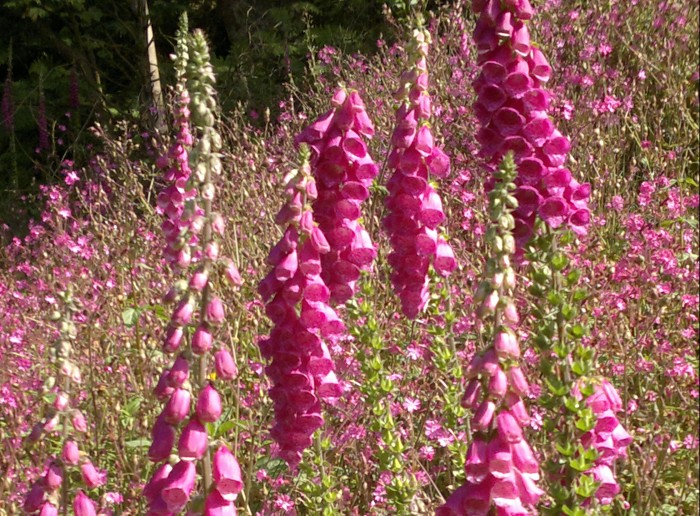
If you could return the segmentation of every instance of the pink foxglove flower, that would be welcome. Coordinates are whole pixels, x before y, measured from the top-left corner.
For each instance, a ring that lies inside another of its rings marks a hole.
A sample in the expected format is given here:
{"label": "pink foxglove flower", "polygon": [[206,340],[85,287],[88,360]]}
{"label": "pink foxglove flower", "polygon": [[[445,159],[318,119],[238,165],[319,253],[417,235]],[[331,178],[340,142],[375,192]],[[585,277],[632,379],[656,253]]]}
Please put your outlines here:
{"label": "pink foxglove flower", "polygon": [[[360,271],[369,269],[377,253],[369,236],[358,220],[361,215],[361,203],[369,197],[369,186],[379,171],[368,151],[363,138],[374,135],[374,129],[365,111],[364,103],[357,92],[338,88],[332,100],[332,108],[321,116],[298,136],[297,143],[307,143],[311,149],[311,166],[316,180],[314,196],[313,217],[330,246],[330,252],[322,252],[318,249],[322,266],[321,277],[330,290],[330,300],[336,304],[342,304],[354,295]],[[293,194],[290,203],[294,202]]]}
{"label": "pink foxglove flower", "polygon": [[83,493],[83,491],[79,490],[74,498],[73,507],[74,512],[75,516],[96,516],[96,508],[94,503],[88,496]]}
{"label": "pink foxglove flower", "polygon": [[478,97],[475,107],[481,127],[477,137],[481,145],[481,154],[491,168],[495,168],[508,151],[514,152],[518,171],[516,196],[520,206],[515,210],[516,226],[514,233],[519,250],[528,241],[533,231],[535,217],[538,216],[553,228],[565,225],[580,235],[586,234],[590,216],[587,201],[590,191],[589,184],[579,184],[566,166],[566,158],[570,148],[570,141],[559,132],[548,114],[551,94],[544,88],[551,75],[551,68],[540,49],[530,44],[528,25],[524,21],[533,17],[532,9],[527,1],[500,2],[490,0],[473,2],[473,9],[480,16],[473,36],[478,50],[478,62],[481,72],[474,84]]}
{"label": "pink foxglove flower", "polygon": [[[504,281],[511,273],[509,257],[514,249],[503,244],[510,239],[514,221],[506,207],[511,183],[517,172],[512,158],[507,158],[496,176],[499,180],[490,197],[489,211],[493,223],[486,236],[493,251],[475,297],[483,302],[476,310],[484,322],[494,326],[493,340],[487,348],[474,356],[466,370],[468,382],[462,401],[463,406],[472,411],[471,427],[474,437],[468,448],[465,464],[466,483],[453,493],[437,511],[438,516],[464,516],[472,514],[530,514],[544,492],[535,484],[539,479],[539,466],[526,439],[524,429],[529,423],[530,419],[522,398],[530,389],[517,361],[520,355],[517,337],[512,327],[518,319],[514,303],[509,299],[515,280]],[[505,317],[505,310],[511,310],[510,316]]]}
{"label": "pink foxglove flower", "polygon": [[233,501],[242,490],[243,486],[240,467],[234,455],[228,449],[225,445],[221,445],[214,455],[213,460],[213,477],[216,490],[223,499],[229,501]]}
{"label": "pink foxglove flower", "polygon": [[392,284],[401,302],[402,313],[413,320],[425,307],[429,298],[428,270],[431,265],[438,274],[448,276],[456,267],[453,250],[437,230],[445,217],[440,197],[428,180],[432,177],[445,178],[449,170],[449,157],[435,144],[429,122],[431,113],[426,60],[430,36],[426,30],[415,30],[409,51],[413,66],[401,76],[401,84],[395,98],[402,103],[396,113],[396,123],[392,137],[392,152],[389,158],[389,165],[394,171],[387,185],[389,193],[385,201],[389,213],[383,221],[384,228],[388,232],[393,250],[389,257],[393,272],[391,276]]}
{"label": "pink foxglove flower", "polygon": [[222,413],[222,403],[221,396],[211,384],[207,384],[200,392],[196,405],[196,414],[200,421],[205,422],[214,422],[218,420]]}
{"label": "pink foxglove flower", "polygon": [[[599,453],[593,468],[586,473],[592,475],[596,481],[601,483],[595,494],[596,498],[601,505],[609,505],[620,490],[613,468],[616,460],[627,458],[626,449],[633,439],[617,418],[616,413],[623,410],[623,403],[616,389],[606,378],[595,381],[593,393],[585,399],[585,403],[593,412],[596,422],[595,428],[582,436],[581,443],[585,449],[593,448]],[[580,391],[576,388],[574,393],[578,398],[582,398]]]}
{"label": "pink foxglove flower", "polygon": [[178,455],[183,459],[201,459],[204,455],[207,449],[208,442],[207,431],[201,422],[196,417],[192,417],[182,430],[178,445]]}
{"label": "pink foxglove flower", "polygon": [[[332,294],[322,275],[322,256],[333,252],[328,250],[324,233],[315,223],[315,216],[310,206],[315,193],[314,180],[310,173],[307,148],[301,151],[303,161],[301,169],[288,177],[285,187],[288,203],[300,204],[299,216],[286,222],[287,227],[281,240],[269,253],[268,262],[273,268],[257,289],[266,303],[266,313],[274,325],[269,337],[259,342],[262,355],[270,361],[265,370],[273,385],[269,393],[274,402],[275,422],[270,435],[280,446],[280,454],[292,467],[300,461],[303,450],[311,444],[311,436],[323,423],[320,400],[333,400],[342,394],[333,370],[334,366],[324,339],[342,333],[345,327],[329,304]],[[347,248],[340,254],[361,253],[368,249],[367,239],[361,236],[359,241]],[[359,275],[359,266],[341,258],[334,265],[336,271],[349,270]],[[347,234],[349,240],[363,232],[351,221],[341,227],[355,227],[359,232]],[[339,94],[336,101],[343,103],[346,99]],[[352,122],[352,111],[344,114]]]}
{"label": "pink foxglove flower", "polygon": [[168,510],[172,512],[178,512],[186,505],[195,486],[196,474],[196,469],[194,461],[185,460],[181,460],[173,467],[161,492],[161,496],[166,505]]}

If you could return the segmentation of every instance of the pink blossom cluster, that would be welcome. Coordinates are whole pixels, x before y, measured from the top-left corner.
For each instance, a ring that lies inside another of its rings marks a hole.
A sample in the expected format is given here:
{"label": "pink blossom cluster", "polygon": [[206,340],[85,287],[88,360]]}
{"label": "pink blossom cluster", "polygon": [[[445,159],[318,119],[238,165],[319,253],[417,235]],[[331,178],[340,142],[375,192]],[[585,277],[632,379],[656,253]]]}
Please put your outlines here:
{"label": "pink blossom cluster", "polygon": [[528,23],[533,15],[533,10],[528,0],[475,0],[472,5],[479,18],[473,35],[477,48],[480,73],[474,84],[478,97],[474,108],[482,127],[476,136],[481,145],[481,155],[493,166],[500,162],[502,156],[509,150],[514,152],[518,171],[516,196],[520,207],[515,211],[516,223],[514,234],[519,249],[527,242],[532,234],[537,215],[554,229],[565,224],[579,235],[585,235],[590,217],[587,201],[590,193],[590,184],[579,184],[565,164],[571,141],[560,133],[548,115],[551,94],[542,86],[550,79],[552,70],[542,51],[530,41]]}
{"label": "pink blossom cluster", "polygon": [[[157,212],[164,214],[166,218],[161,225],[167,244],[163,254],[168,264],[185,269],[192,261],[192,252],[190,244],[196,243],[196,235],[202,231],[202,209],[193,204],[197,192],[189,183],[191,172],[189,164],[189,152],[194,142],[190,127],[189,92],[183,87],[178,95],[175,116],[177,128],[177,136],[167,152],[156,160],[156,165],[164,171],[163,179],[170,184],[157,196]],[[192,206],[185,213],[185,207],[188,200]]]}
{"label": "pink blossom cluster", "polygon": [[361,203],[370,196],[369,187],[379,171],[362,138],[374,135],[374,128],[365,110],[364,104],[357,91],[348,91],[342,87],[337,89],[332,99],[332,108],[322,115],[298,136],[297,143],[308,143],[312,151],[311,164],[316,180],[318,196],[313,206],[314,218],[327,238],[331,249],[321,257],[322,269],[321,275],[330,292],[330,301],[335,304],[342,304],[354,295],[357,281],[363,269],[367,271],[376,256],[376,251],[369,235],[358,220],[361,216]]}
{"label": "pink blossom cluster", "polygon": [[323,231],[316,223],[310,203],[317,199],[319,194],[306,157],[300,172],[294,171],[285,186],[286,202],[277,215],[276,222],[286,228],[282,238],[269,253],[268,262],[273,268],[259,285],[259,291],[266,304],[266,313],[274,325],[269,338],[262,339],[259,343],[262,355],[271,361],[265,370],[273,385],[268,392],[274,402],[275,424],[271,431],[272,438],[280,445],[280,456],[293,466],[299,463],[304,449],[311,445],[312,434],[323,425],[320,400],[333,401],[343,394],[334,371],[334,364],[324,339],[344,333],[345,327],[330,304],[331,291],[322,277],[322,257],[332,251]]}
{"label": "pink blossom cluster", "polygon": [[[225,314],[223,304],[220,298],[213,296],[205,303],[195,329],[191,334],[189,346],[177,356],[170,368],[163,371],[154,390],[155,396],[165,404],[151,432],[152,442],[148,452],[149,459],[156,463],[162,462],[144,489],[144,494],[149,504],[150,514],[176,513],[186,506],[195,487],[196,473],[196,463],[206,455],[210,444],[205,424],[218,421],[223,411],[221,396],[211,381],[200,386],[196,401],[192,399],[194,379],[189,376],[195,360],[207,354],[213,347],[213,329],[223,323]],[[174,309],[166,336],[164,351],[173,353],[183,347],[187,327],[193,320],[197,306],[204,301],[200,293],[208,284],[208,261],[202,267],[193,273],[187,291]],[[214,459],[214,471],[219,467],[223,468],[222,482],[215,481],[215,488],[207,496],[207,504],[224,503],[231,510],[235,510],[234,501],[241,489],[242,483],[239,467],[231,452],[222,444]],[[233,358],[227,349],[222,346],[214,353],[214,363],[218,380],[229,381],[237,378],[237,369]],[[178,460],[174,465],[170,465],[171,452],[176,445]],[[221,454],[224,466],[218,466],[217,458]],[[178,428],[182,428],[177,439]],[[208,515],[217,513],[204,512]]]}
{"label": "pink blossom cluster", "polygon": [[519,356],[519,346],[515,335],[510,329],[501,329],[496,335],[493,345],[480,355],[475,355],[467,370],[468,383],[462,402],[463,406],[474,411],[471,427],[477,434],[468,449],[465,464],[466,483],[453,493],[437,512],[438,516],[450,516],[487,514],[492,506],[496,506],[498,514],[517,515],[531,514],[526,507],[535,505],[543,492],[535,483],[539,478],[539,465],[523,433],[523,428],[528,426],[530,419],[522,398],[529,392],[529,385],[516,361]]}
{"label": "pink blossom cluster", "polygon": [[429,298],[429,280],[428,271],[431,264],[437,273],[447,276],[456,268],[456,261],[451,247],[438,232],[438,227],[445,219],[441,198],[429,182],[429,175],[444,179],[449,173],[449,158],[434,142],[429,122],[431,114],[431,100],[428,90],[427,56],[431,35],[425,30],[416,30],[409,50],[413,63],[411,68],[402,74],[399,89],[395,96],[401,103],[395,115],[396,123],[391,142],[393,149],[389,157],[388,164],[394,171],[387,185],[389,193],[384,202],[389,212],[383,221],[383,226],[389,234],[393,251],[388,258],[393,270],[391,277],[393,287],[401,301],[402,311],[406,317],[413,319],[425,308]]}
{"label": "pink blossom cluster", "polygon": [[[585,401],[586,405],[592,410],[596,419],[596,427],[582,436],[581,441],[584,449],[594,448],[599,454],[594,466],[588,473],[600,484],[595,494],[596,498],[601,505],[609,505],[620,490],[614,471],[614,464],[617,459],[626,458],[626,448],[633,439],[619,421],[616,414],[623,409],[623,403],[615,387],[606,379],[602,379],[599,383],[594,384],[594,392]],[[576,389],[575,393],[580,399],[580,393]]]}
{"label": "pink blossom cluster", "polygon": [[[196,461],[182,458],[173,465],[168,461],[158,467],[149,481],[143,489],[143,495],[149,503],[149,515],[177,514],[188,502],[195,488],[197,475],[196,468]],[[226,446],[222,444],[214,455],[212,463],[212,469],[214,488],[207,494],[204,505],[204,516],[212,516],[224,514],[235,516],[237,512],[234,503],[243,486],[240,464]]]}

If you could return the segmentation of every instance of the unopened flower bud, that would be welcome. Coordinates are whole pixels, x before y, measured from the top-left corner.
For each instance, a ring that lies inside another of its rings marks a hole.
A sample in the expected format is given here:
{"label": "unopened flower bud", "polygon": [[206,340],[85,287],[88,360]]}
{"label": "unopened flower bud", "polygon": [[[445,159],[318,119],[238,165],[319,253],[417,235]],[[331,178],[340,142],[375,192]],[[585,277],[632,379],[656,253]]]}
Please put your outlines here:
{"label": "unopened flower bud", "polygon": [[218,260],[219,252],[219,246],[217,242],[209,242],[206,246],[204,251],[205,255],[209,260],[214,261]]}
{"label": "unopened flower bud", "polygon": [[73,426],[76,431],[83,433],[87,431],[87,425],[86,420],[82,412],[76,409],[73,413],[71,420]]}
{"label": "unopened flower bud", "polygon": [[220,324],[224,321],[225,315],[224,307],[222,302],[220,298],[214,296],[207,305],[205,314],[207,322],[216,325]]}
{"label": "unopened flower bud", "polygon": [[225,349],[221,349],[215,353],[214,357],[215,359],[215,366],[218,377],[224,380],[232,380],[236,378],[238,373],[237,368],[233,359],[229,352]]}

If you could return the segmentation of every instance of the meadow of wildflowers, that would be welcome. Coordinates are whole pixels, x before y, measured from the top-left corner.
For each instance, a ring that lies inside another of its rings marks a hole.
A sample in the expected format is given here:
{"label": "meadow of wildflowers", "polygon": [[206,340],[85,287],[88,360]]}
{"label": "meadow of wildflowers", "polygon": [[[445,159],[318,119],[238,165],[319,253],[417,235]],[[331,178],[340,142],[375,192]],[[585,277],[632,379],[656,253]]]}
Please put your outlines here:
{"label": "meadow of wildflowers", "polygon": [[[698,4],[681,0],[613,2],[478,0],[449,3],[414,24],[396,45],[378,41],[376,56],[347,55],[328,47],[309,57],[309,85],[289,87],[277,120],[260,127],[248,113],[221,111],[206,36],[183,22],[177,37],[169,132],[150,132],[127,123],[93,127],[89,162],[61,161],[57,184],[41,187],[41,211],[21,238],[3,230],[0,276],[0,458],[0,514],[150,515],[439,514],[696,514],[698,510],[698,330],[699,289]],[[51,147],[45,111],[39,106],[38,149]],[[5,82],[2,131],[12,128],[10,82]]]}

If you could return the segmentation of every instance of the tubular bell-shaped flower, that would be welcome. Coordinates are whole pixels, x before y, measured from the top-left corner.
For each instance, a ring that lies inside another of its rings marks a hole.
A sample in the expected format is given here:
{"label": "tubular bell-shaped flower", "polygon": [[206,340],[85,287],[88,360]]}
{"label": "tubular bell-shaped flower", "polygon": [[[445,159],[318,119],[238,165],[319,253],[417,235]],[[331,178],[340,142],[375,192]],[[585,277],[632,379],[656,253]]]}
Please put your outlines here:
{"label": "tubular bell-shaped flower", "polygon": [[[166,353],[180,352],[170,368],[161,375],[154,394],[166,403],[153,429],[149,458],[156,463],[169,460],[176,442],[179,461],[172,465],[166,463],[157,469],[144,490],[151,513],[156,514],[179,511],[186,507],[195,489],[197,464],[201,464],[203,494],[213,495],[219,487],[212,478],[209,438],[205,424],[216,422],[222,414],[222,400],[214,382],[209,380],[209,351],[216,349],[214,363],[217,373],[223,368],[219,363],[225,360],[225,371],[217,375],[217,381],[233,380],[236,376],[235,362],[226,348],[217,344],[214,337],[216,329],[225,322],[224,302],[215,294],[219,277],[235,277],[234,287],[240,286],[240,276],[237,270],[231,276],[232,260],[219,256],[218,238],[224,230],[223,216],[213,211],[215,183],[222,170],[219,154],[223,141],[216,129],[216,104],[213,73],[204,34],[197,30],[187,41],[186,18],[183,18],[178,44],[177,66],[181,93],[189,90],[192,95],[189,106],[184,103],[185,96],[180,95],[179,113],[192,113],[192,132],[183,124],[179,129],[187,128],[187,141],[179,141],[172,157],[178,162],[174,174],[187,170],[176,179],[189,194],[173,212],[182,223],[177,230],[179,251],[187,250],[187,260],[176,260],[178,267],[190,276],[179,280],[165,298],[176,303],[165,338],[164,349]],[[192,148],[187,151],[183,143]],[[228,449],[222,444],[219,449]]]}
{"label": "tubular bell-shaped flower", "polygon": [[273,247],[268,257],[268,264],[273,268],[261,282],[258,290],[266,304],[266,312],[274,324],[270,336],[260,341],[261,354],[271,361],[265,370],[273,385],[269,392],[274,404],[276,422],[270,433],[280,447],[280,455],[292,466],[299,463],[304,449],[311,444],[312,435],[323,423],[320,400],[334,400],[342,394],[334,372],[334,365],[327,346],[323,339],[343,332],[345,327],[329,304],[331,292],[321,275],[322,256],[331,252],[323,230],[316,223],[310,204],[317,199],[317,189],[309,165],[309,149],[303,144],[300,151],[301,169],[292,171],[286,178],[285,185],[286,203],[281,209],[278,222],[286,228],[280,242]]}
{"label": "tubular bell-shaped flower", "polygon": [[438,274],[447,276],[455,269],[456,263],[452,249],[437,229],[445,218],[440,197],[429,181],[431,175],[440,178],[446,177],[449,171],[449,158],[434,142],[429,122],[431,110],[426,59],[430,41],[430,35],[427,30],[415,30],[408,50],[412,66],[401,75],[401,83],[395,97],[401,104],[396,113],[396,123],[391,141],[393,149],[389,157],[388,164],[394,171],[387,185],[389,193],[385,201],[389,213],[382,222],[389,235],[393,251],[388,258],[393,270],[391,279],[394,289],[401,301],[402,313],[411,319],[415,318],[425,307],[429,298],[429,280],[428,271],[431,264]]}
{"label": "tubular bell-shaped flower", "polygon": [[520,203],[514,214],[516,222],[514,235],[520,250],[533,234],[535,217],[538,216],[553,228],[566,225],[579,235],[586,233],[590,215],[587,205],[590,188],[589,184],[578,184],[565,164],[571,142],[558,131],[548,115],[550,93],[543,87],[551,75],[551,68],[540,49],[531,43],[528,27],[533,11],[528,0],[479,0],[471,3],[479,18],[473,35],[478,51],[478,62],[481,72],[474,84],[478,97],[474,107],[482,126],[477,136],[481,146],[481,154],[493,170],[509,150],[513,152],[518,171],[515,196]]}
{"label": "tubular bell-shaped flower", "polygon": [[[462,402],[464,407],[473,411],[471,426],[475,436],[468,449],[465,464],[466,483],[451,495],[437,511],[437,516],[458,516],[488,513],[494,506],[499,514],[529,514],[543,492],[536,484],[539,479],[539,466],[522,430],[529,422],[529,417],[521,397],[528,393],[528,385],[518,364],[519,352],[517,338],[505,314],[508,307],[513,305],[509,298],[514,287],[514,275],[510,265],[510,257],[514,251],[513,231],[514,221],[511,210],[517,208],[517,200],[508,192],[516,173],[512,155],[508,153],[495,175],[497,182],[490,194],[490,215],[492,224],[486,235],[492,249],[492,255],[486,264],[484,276],[474,300],[481,304],[477,311],[483,321],[492,323],[492,343],[479,354],[475,355],[467,370],[468,384]],[[490,300],[494,292],[496,300],[492,306]],[[500,276],[512,278],[508,281],[499,280]]]}
{"label": "tubular bell-shaped flower", "polygon": [[[592,383],[593,393],[585,399],[586,405],[592,410],[596,423],[594,428],[581,437],[581,444],[584,449],[594,449],[598,455],[593,467],[586,472],[596,481],[600,484],[595,492],[595,497],[600,505],[609,505],[613,499],[620,491],[614,472],[614,464],[616,460],[627,457],[626,449],[632,440],[630,435],[618,420],[616,414],[623,409],[622,401],[615,387],[606,378],[597,378]],[[580,389],[574,388],[574,395],[578,400],[583,398]]]}
{"label": "tubular bell-shaped flower", "polygon": [[[357,91],[340,87],[336,91],[332,100],[332,108],[321,116],[298,136],[297,143],[308,143],[311,149],[311,169],[316,180],[317,198],[313,205],[313,216],[319,228],[327,238],[330,250],[321,256],[321,276],[330,291],[330,301],[335,304],[343,304],[353,296],[361,270],[368,270],[377,254],[369,235],[358,220],[361,216],[361,203],[369,197],[369,187],[379,171],[369,153],[363,138],[374,135],[373,126],[366,113],[364,104]],[[293,200],[287,210],[295,209]]]}

